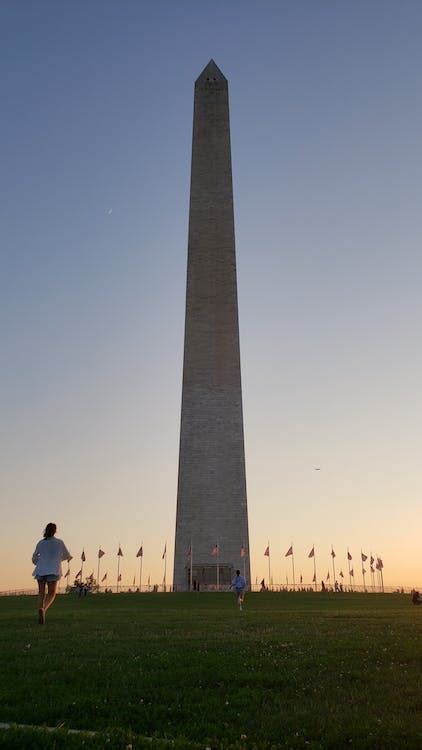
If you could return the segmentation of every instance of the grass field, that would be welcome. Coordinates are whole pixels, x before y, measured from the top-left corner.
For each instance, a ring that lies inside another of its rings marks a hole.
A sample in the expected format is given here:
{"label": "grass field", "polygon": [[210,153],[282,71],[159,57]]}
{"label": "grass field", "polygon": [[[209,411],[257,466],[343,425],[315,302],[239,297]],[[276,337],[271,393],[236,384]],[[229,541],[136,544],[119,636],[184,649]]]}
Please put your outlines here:
{"label": "grass field", "polygon": [[68,748],[93,747],[122,748],[246,748],[380,748],[422,749],[421,635],[422,631],[422,607],[411,606],[409,597],[390,595],[262,593],[249,595],[243,612],[237,611],[231,594],[128,594],[93,596],[82,599],[66,596],[57,597],[44,628],[36,624],[36,600],[31,597],[0,598],[0,722],[67,727],[100,732],[95,737],[21,729],[0,730],[0,748]]}

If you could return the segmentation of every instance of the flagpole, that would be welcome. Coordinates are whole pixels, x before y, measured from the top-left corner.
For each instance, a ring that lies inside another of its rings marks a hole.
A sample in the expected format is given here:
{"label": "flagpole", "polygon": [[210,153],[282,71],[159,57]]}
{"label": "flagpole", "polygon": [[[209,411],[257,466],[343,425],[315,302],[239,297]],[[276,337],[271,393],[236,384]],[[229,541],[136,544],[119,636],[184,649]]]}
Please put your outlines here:
{"label": "flagpole", "polygon": [[165,542],[165,546],[164,563],[164,574],[163,584],[164,593],[166,590],[166,563],[167,555],[166,548],[166,544]]}
{"label": "flagpole", "polygon": [[379,575],[380,584],[381,590],[381,592],[384,593],[383,571],[383,564],[381,558],[379,558],[378,553],[376,553],[377,561],[377,567]]}
{"label": "flagpole", "polygon": [[292,552],[292,564],[293,582],[293,591],[295,591],[295,574],[294,563],[294,559],[293,544],[291,544]]}
{"label": "flagpole", "polygon": [[313,559],[314,557],[314,576],[315,582],[314,580],[315,592],[317,589],[317,584],[316,565],[316,558],[314,544],[313,546],[314,554]]}
{"label": "flagpole", "polygon": [[98,593],[100,590],[100,579],[99,575],[100,571],[100,557],[98,554],[98,560],[97,573],[97,577]]}
{"label": "flagpole", "polygon": [[361,551],[361,560],[362,570],[363,586],[363,590],[365,593],[366,589],[365,577],[364,562],[362,556],[362,548]]}
{"label": "flagpole", "polygon": [[219,592],[220,583],[219,580],[219,554],[220,550],[218,542],[217,544],[217,592]]}
{"label": "flagpole", "polygon": [[[119,586],[120,568],[120,556],[118,553],[118,560],[117,579],[117,584],[116,588],[118,594],[119,591]],[[119,551],[120,549],[120,541],[119,543]]]}
{"label": "flagpole", "polygon": [[372,593],[374,593],[374,578],[373,561],[372,563],[373,558],[372,551],[370,553],[370,569],[371,585]]}
{"label": "flagpole", "polygon": [[[268,552],[269,550],[268,559],[268,572],[269,588],[271,584],[271,577],[270,558],[270,552],[269,539],[268,541]],[[271,590],[270,588],[269,590]]]}
{"label": "flagpole", "polygon": [[192,591],[193,577],[193,553],[192,542],[191,540],[190,547],[190,553],[191,551],[190,560],[190,583],[189,590]]}
{"label": "flagpole", "polygon": [[332,557],[333,575],[333,587],[335,588],[336,575],[335,574],[335,561],[334,563],[335,556],[333,548],[333,545],[332,547]]}
{"label": "flagpole", "polygon": [[246,581],[246,549],[244,544],[244,542],[242,546],[243,548],[244,553],[243,560],[243,576],[245,579]]}
{"label": "flagpole", "polygon": [[140,592],[142,592],[142,575],[143,559],[143,555],[141,555],[140,560]]}
{"label": "flagpole", "polygon": [[347,559],[348,563],[349,581],[349,586],[351,590],[352,588],[350,566],[349,552],[349,548],[347,548]]}

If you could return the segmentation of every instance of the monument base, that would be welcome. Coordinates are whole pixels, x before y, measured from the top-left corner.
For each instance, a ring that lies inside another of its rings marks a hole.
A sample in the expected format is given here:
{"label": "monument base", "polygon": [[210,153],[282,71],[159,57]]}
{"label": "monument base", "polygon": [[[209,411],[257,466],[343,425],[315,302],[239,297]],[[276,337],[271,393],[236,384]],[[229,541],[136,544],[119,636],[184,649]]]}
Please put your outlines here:
{"label": "monument base", "polygon": [[227,590],[230,585],[234,575],[234,570],[233,566],[226,564],[220,564],[217,571],[217,564],[207,564],[203,565],[192,565],[192,585],[191,582],[191,571],[190,566],[186,566],[185,570],[186,578],[186,586],[188,590],[197,591],[208,591]]}

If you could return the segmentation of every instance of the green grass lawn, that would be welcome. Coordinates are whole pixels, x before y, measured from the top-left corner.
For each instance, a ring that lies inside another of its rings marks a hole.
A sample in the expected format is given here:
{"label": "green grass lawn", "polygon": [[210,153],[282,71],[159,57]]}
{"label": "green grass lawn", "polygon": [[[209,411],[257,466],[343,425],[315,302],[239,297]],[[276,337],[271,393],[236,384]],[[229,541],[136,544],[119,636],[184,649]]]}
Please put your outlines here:
{"label": "green grass lawn", "polygon": [[411,606],[409,597],[390,595],[268,593],[248,595],[244,611],[238,612],[231,594],[126,594],[93,596],[81,599],[63,595],[56,600],[43,627],[36,624],[36,600],[31,597],[0,598],[0,722],[68,727],[101,732],[96,738],[16,729],[0,731],[0,747],[21,748],[127,747],[180,748],[324,748],[422,748],[422,722],[421,657],[422,607]]}

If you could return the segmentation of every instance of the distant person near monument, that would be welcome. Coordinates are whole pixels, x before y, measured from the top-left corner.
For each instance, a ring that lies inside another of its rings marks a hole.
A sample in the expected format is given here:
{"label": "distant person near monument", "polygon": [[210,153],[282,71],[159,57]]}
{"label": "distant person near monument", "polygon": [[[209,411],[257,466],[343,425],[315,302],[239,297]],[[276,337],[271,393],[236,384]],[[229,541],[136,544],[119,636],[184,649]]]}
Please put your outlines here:
{"label": "distant person near monument", "polygon": [[48,523],[45,529],[43,539],[38,542],[32,557],[32,561],[35,565],[33,576],[37,580],[39,592],[38,599],[38,623],[44,626],[46,612],[53,602],[56,595],[58,582],[62,575],[61,566],[61,562],[66,560],[69,561],[73,558],[62,540],[54,538],[57,528],[55,523]]}
{"label": "distant person near monument", "polygon": [[242,610],[242,606],[244,602],[246,585],[246,581],[244,577],[240,574],[240,570],[236,570],[236,574],[231,583],[230,588],[233,588],[236,596],[236,600],[240,610]]}

